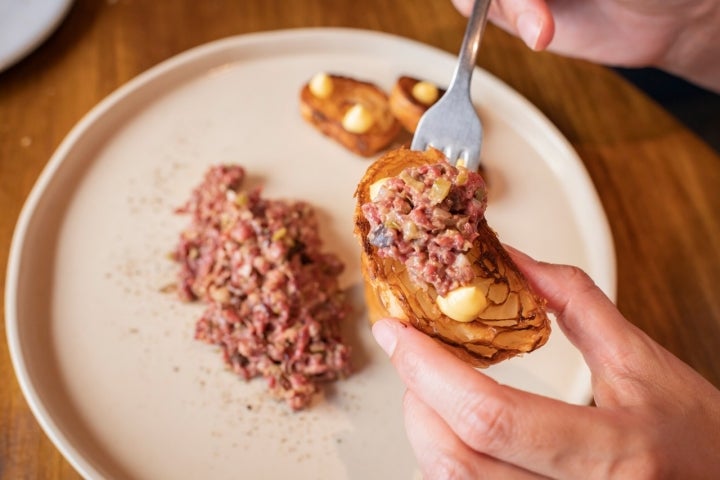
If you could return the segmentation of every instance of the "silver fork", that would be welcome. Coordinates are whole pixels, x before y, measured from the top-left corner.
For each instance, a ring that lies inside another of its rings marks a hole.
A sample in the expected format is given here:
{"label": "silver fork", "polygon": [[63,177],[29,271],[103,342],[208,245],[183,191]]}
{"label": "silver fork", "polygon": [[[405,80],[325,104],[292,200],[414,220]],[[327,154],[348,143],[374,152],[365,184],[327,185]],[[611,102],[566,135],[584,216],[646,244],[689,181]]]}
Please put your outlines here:
{"label": "silver fork", "polygon": [[476,0],[469,18],[459,55],[458,62],[450,85],[445,94],[422,116],[412,140],[411,149],[423,151],[431,146],[443,152],[452,164],[463,165],[470,170],[477,170],[480,164],[480,151],[483,138],[483,128],[470,96],[471,79],[481,38],[483,33],[491,0]]}

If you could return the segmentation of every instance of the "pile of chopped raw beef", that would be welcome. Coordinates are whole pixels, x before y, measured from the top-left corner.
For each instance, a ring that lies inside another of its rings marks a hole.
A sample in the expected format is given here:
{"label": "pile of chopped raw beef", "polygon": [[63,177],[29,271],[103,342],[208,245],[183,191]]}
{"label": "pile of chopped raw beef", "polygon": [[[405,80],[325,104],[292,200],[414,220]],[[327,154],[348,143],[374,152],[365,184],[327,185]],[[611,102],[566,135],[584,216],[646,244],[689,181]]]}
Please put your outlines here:
{"label": "pile of chopped raw beef", "polygon": [[313,210],[307,203],[262,198],[259,188],[249,191],[242,189],[245,171],[238,165],[221,165],[210,168],[201,184],[194,190],[190,199],[178,212],[191,215],[191,223],[182,233],[173,257],[180,265],[180,297],[187,301],[199,299],[208,305],[196,326],[195,338],[221,347],[225,362],[238,374],[247,379],[260,376],[266,378],[272,394],[283,399],[295,410],[304,408],[310,403],[319,383],[343,377],[350,373],[349,347],[341,341],[340,326],[351,310],[337,280],[344,266],[335,255],[322,252],[317,219]]}

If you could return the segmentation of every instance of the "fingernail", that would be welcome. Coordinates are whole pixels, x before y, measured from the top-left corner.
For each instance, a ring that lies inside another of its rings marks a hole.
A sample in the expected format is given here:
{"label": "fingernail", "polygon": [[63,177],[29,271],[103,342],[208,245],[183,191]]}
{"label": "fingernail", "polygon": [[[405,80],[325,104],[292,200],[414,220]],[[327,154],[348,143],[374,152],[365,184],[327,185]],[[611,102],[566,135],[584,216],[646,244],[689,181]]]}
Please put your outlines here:
{"label": "fingernail", "polygon": [[521,38],[531,49],[536,49],[542,26],[539,16],[533,12],[528,11],[519,15],[516,23],[516,27]]}
{"label": "fingernail", "polygon": [[379,320],[373,325],[372,330],[373,335],[376,341],[389,357],[393,353],[397,343],[397,332],[396,325],[386,320]]}

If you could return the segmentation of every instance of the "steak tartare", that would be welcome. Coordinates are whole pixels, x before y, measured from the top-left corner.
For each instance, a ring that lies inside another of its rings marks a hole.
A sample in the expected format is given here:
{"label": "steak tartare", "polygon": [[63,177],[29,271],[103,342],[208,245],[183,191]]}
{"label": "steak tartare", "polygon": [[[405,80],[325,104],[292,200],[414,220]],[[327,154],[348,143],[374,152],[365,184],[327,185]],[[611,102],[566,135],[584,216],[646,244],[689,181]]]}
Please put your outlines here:
{"label": "steak tartare", "polygon": [[479,234],[478,227],[484,216],[487,200],[487,195],[484,181],[478,173],[455,167],[444,161],[435,164],[406,168],[398,176],[384,179],[371,202],[362,205],[362,212],[370,225],[369,242],[376,247],[379,257],[396,259],[405,265],[410,276],[416,282],[431,284],[440,295],[445,295],[450,291],[471,282],[476,276],[469,253]]}
{"label": "steak tartare", "polygon": [[249,191],[242,188],[246,170],[236,165],[218,165],[210,168],[187,202],[178,212],[192,217],[189,226],[182,232],[173,257],[180,264],[179,295],[185,301],[201,300],[208,305],[196,325],[195,338],[220,347],[225,363],[246,380],[261,376],[267,380],[270,392],[296,410],[307,407],[318,390],[318,383],[345,377],[350,373],[350,348],[341,340],[340,325],[350,312],[349,303],[339,286],[338,277],[344,266],[335,255],[322,252],[317,219],[311,206],[304,202],[262,198],[259,187]]}

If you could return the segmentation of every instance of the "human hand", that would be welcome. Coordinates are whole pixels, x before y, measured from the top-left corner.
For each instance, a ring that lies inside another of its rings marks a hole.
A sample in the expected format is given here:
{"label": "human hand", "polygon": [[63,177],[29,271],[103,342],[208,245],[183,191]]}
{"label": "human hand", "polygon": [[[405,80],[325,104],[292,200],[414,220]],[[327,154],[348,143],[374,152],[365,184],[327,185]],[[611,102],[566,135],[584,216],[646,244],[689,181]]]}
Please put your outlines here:
{"label": "human hand", "polygon": [[406,431],[426,479],[534,478],[585,479],[603,478],[720,478],[720,391],[626,320],[586,274],[577,268],[541,263],[511,249],[513,258],[539,293],[547,298],[549,307],[557,314],[557,322],[570,340],[582,353],[592,373],[595,407],[572,405],[502,385],[457,359],[424,334],[395,320],[380,320],[372,327],[375,338],[387,353],[407,388],[404,403]]}
{"label": "human hand", "polygon": [[[653,66],[664,69],[711,89],[720,92],[720,22],[720,3],[715,0],[588,0],[566,1],[526,0],[493,0],[488,17],[500,27],[521,37],[527,45],[536,50],[548,49],[561,54],[610,65],[633,67]],[[451,0],[457,9],[467,16],[470,11],[474,0]]]}

